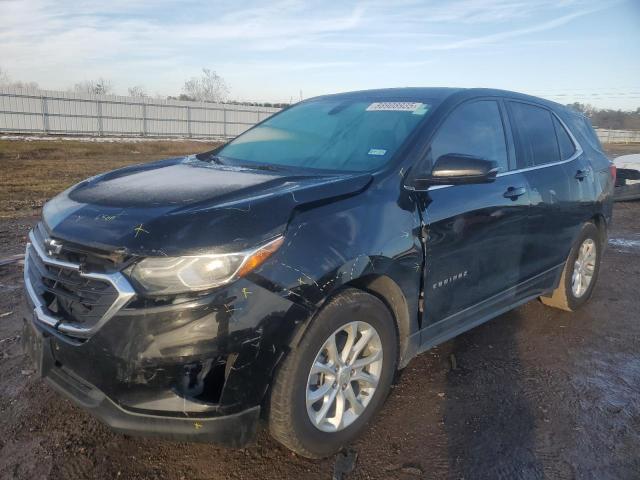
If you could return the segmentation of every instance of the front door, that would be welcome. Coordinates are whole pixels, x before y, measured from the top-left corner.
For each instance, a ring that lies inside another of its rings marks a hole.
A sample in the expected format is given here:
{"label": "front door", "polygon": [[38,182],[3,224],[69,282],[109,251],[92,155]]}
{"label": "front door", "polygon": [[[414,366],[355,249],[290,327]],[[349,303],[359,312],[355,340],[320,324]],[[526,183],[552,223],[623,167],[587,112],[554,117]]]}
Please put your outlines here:
{"label": "front door", "polygon": [[524,249],[529,203],[529,188],[525,176],[518,172],[510,172],[505,125],[498,100],[478,100],[462,104],[453,111],[438,130],[431,144],[430,155],[433,163],[439,156],[451,153],[467,154],[497,162],[499,169],[498,177],[493,183],[432,187],[427,191],[423,218],[425,225],[425,249],[423,330],[427,326],[430,337],[456,327],[450,323],[464,322],[464,313],[485,302],[491,302],[492,298],[508,296],[513,287],[524,280],[521,266]]}

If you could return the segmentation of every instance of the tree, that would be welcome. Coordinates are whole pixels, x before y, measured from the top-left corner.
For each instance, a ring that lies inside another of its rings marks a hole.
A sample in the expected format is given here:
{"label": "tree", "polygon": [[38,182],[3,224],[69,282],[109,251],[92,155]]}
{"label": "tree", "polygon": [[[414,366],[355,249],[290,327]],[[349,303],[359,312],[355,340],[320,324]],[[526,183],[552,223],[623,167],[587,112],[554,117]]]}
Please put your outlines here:
{"label": "tree", "polygon": [[171,96],[171,95],[166,97],[167,100],[190,101],[192,102],[196,101],[196,99],[186,94],[183,93],[178,96]]}
{"label": "tree", "polygon": [[0,68],[0,87],[10,88],[29,89],[38,89],[39,85],[35,82],[12,81],[6,69]]}
{"label": "tree", "polygon": [[579,102],[575,102],[571,104],[569,104],[566,106],[581,113],[588,117],[590,117],[597,109],[593,106],[589,104],[583,104]]}
{"label": "tree", "polygon": [[96,80],[86,80],[75,84],[73,90],[78,93],[99,94],[111,94],[113,91],[113,86],[111,81],[101,77]]}
{"label": "tree", "polygon": [[222,102],[226,100],[229,91],[225,81],[216,72],[203,67],[201,77],[193,77],[185,82],[183,89],[183,96],[191,98],[197,101],[212,102]]}
{"label": "tree", "polygon": [[6,70],[0,67],[0,86],[4,87],[5,85],[6,87],[9,82],[9,78],[8,74]]}
{"label": "tree", "polygon": [[640,130],[640,107],[635,112],[607,109],[599,109],[591,105],[576,102],[566,106],[583,114],[589,118],[594,126],[601,128],[620,130]]}
{"label": "tree", "polygon": [[144,87],[143,86],[135,85],[137,86],[129,87],[128,90],[128,95],[131,97],[144,98],[149,96]]}
{"label": "tree", "polygon": [[10,82],[9,86],[13,88],[28,89],[38,89],[40,88],[38,83],[34,82],[14,81],[15,82]]}

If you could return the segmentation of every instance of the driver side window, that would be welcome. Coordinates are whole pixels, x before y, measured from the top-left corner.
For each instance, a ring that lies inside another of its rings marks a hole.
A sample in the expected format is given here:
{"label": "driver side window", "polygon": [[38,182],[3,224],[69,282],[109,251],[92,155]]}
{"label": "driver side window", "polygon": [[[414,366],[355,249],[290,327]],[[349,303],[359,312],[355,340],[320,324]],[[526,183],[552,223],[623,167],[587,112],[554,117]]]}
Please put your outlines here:
{"label": "driver side window", "polygon": [[442,125],[431,143],[431,156],[433,164],[440,156],[452,153],[470,155],[496,162],[500,172],[508,171],[508,161],[505,137],[500,110],[497,102],[490,100],[483,100],[470,103],[465,103],[452,112]]}

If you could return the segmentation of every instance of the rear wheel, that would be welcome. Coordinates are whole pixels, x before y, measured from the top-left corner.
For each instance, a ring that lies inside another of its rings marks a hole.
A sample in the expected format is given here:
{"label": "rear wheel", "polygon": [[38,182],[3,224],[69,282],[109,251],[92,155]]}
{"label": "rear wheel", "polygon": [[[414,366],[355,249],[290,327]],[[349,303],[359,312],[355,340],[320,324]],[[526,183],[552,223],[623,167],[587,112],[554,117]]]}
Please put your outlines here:
{"label": "rear wheel", "polygon": [[372,295],[354,289],[343,292],[328,303],[310,326],[298,347],[290,353],[276,375],[270,399],[269,428],[272,436],[289,448],[305,457],[320,458],[336,452],[359,435],[382,404],[388,394],[396,367],[398,343],[394,320],[385,304]]}
{"label": "rear wheel", "polygon": [[553,292],[551,297],[540,297],[541,301],[546,305],[569,311],[574,311],[588,301],[592,294],[598,276],[602,246],[598,229],[593,223],[588,223],[583,226],[576,244],[570,253],[564,267],[559,285]]}

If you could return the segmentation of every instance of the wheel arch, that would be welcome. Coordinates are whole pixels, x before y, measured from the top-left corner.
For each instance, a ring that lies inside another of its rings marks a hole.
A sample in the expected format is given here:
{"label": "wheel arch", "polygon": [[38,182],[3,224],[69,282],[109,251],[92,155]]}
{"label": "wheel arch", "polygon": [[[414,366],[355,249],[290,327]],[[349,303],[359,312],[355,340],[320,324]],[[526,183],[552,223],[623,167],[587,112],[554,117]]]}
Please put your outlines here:
{"label": "wheel arch", "polygon": [[412,333],[411,317],[407,300],[400,287],[394,280],[387,276],[383,275],[367,275],[353,280],[344,285],[346,287],[356,288],[372,295],[376,297],[384,303],[390,311],[395,322],[398,334],[399,348],[398,368],[404,368],[411,358],[409,340]]}
{"label": "wheel arch", "polygon": [[608,227],[606,219],[602,213],[595,213],[590,217],[586,219],[580,224],[572,238],[569,250],[567,253],[567,259],[576,246],[582,231],[586,224],[592,223],[598,231],[600,244],[603,249],[606,245],[607,239],[607,227]]}
{"label": "wheel arch", "polygon": [[608,239],[607,226],[608,228],[607,222],[605,218],[601,213],[597,213],[590,219],[595,225],[599,232],[600,239],[602,248],[606,247],[607,237]]}
{"label": "wheel arch", "polygon": [[411,347],[410,339],[417,329],[417,324],[413,328],[407,300],[399,285],[388,276],[380,274],[370,274],[355,278],[343,284],[331,293],[307,320],[301,324],[289,342],[289,348],[295,348],[302,339],[309,326],[317,315],[330,300],[347,289],[352,288],[359,290],[374,296],[385,304],[393,318],[398,335],[398,369],[404,368],[413,357],[415,349]]}

